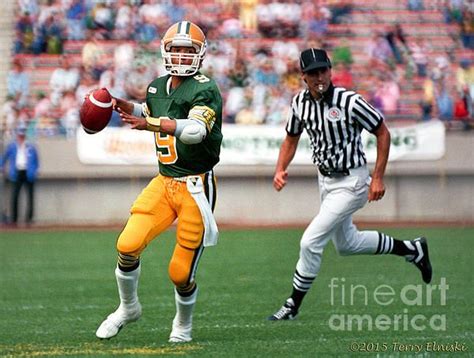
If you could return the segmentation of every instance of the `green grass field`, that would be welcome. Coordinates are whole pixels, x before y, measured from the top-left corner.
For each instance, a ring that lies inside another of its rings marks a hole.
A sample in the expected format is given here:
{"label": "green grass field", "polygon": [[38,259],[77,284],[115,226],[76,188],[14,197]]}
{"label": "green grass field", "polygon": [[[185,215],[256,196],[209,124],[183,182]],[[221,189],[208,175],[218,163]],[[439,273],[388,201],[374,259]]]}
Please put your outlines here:
{"label": "green grass field", "polygon": [[[116,232],[0,232],[0,250],[2,261],[0,268],[0,356],[44,357],[65,356],[80,357],[131,356],[273,357],[351,356],[366,351],[383,356],[428,356],[434,350],[458,348],[465,349],[463,356],[474,355],[474,348],[472,251],[474,247],[474,229],[389,229],[383,231],[405,240],[423,234],[428,237],[434,272],[433,284],[428,291],[415,267],[394,256],[374,257],[365,256],[339,257],[330,243],[324,253],[322,271],[306,298],[297,320],[286,322],[268,322],[266,317],[278,309],[291,290],[291,280],[298,254],[301,229],[222,231],[218,246],[205,250],[197,276],[200,292],[194,318],[193,343],[174,345],[167,342],[174,311],[173,289],[167,275],[167,266],[174,242],[174,232],[170,231],[150,245],[143,256],[139,293],[143,308],[143,317],[137,322],[125,327],[117,337],[107,341],[95,339],[95,330],[102,319],[116,307],[118,301],[114,276]],[[350,321],[349,315],[366,315],[360,328],[354,321],[351,329],[342,323]],[[449,286],[444,297],[439,286],[443,277]],[[329,286],[331,282],[339,286],[332,291]]]}

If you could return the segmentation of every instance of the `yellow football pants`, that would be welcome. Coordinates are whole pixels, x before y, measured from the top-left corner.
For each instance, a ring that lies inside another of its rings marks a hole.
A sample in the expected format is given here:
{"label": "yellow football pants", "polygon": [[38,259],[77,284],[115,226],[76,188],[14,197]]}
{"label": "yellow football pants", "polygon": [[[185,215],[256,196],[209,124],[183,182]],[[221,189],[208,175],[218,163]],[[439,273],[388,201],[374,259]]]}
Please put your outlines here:
{"label": "yellow football pants", "polygon": [[[193,282],[199,260],[203,250],[204,223],[199,208],[188,190],[185,182],[158,175],[145,188],[132,205],[131,214],[124,229],[117,240],[117,249],[120,254],[132,256],[138,258],[149,243],[166,229],[177,219],[176,244],[169,266],[169,276],[176,287],[186,287]],[[212,171],[201,176],[203,181],[206,196],[211,204],[211,208],[214,210],[216,194],[215,178]]]}

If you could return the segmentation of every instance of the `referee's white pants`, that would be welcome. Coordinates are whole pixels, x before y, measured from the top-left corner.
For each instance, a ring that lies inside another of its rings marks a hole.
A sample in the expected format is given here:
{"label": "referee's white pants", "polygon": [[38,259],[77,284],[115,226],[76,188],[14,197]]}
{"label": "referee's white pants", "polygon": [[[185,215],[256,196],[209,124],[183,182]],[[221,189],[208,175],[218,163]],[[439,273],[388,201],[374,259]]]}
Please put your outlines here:
{"label": "referee's white pants", "polygon": [[368,199],[368,190],[371,180],[367,167],[363,166],[358,168],[350,170],[350,175],[342,178],[331,178],[320,175],[318,179],[321,199],[320,211],[305,230],[300,243],[300,255],[296,268],[302,276],[316,277],[320,269],[323,249],[331,238],[338,253],[342,255],[363,254],[375,254],[378,244],[378,231],[358,231],[352,220],[352,214],[365,205]]}

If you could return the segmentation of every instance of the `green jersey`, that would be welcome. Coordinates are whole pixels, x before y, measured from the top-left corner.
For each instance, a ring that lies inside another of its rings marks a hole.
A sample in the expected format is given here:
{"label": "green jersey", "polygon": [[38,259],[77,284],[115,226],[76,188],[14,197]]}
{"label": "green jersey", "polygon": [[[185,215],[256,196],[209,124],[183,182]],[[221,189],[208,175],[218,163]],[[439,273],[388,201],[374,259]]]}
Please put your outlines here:
{"label": "green jersey", "polygon": [[155,133],[155,142],[159,165],[159,171],[163,176],[178,177],[204,173],[210,170],[218,163],[222,138],[221,128],[222,124],[222,100],[220,92],[215,82],[199,72],[195,75],[186,78],[179,86],[168,93],[168,85],[169,75],[157,78],[148,86],[147,91],[146,103],[152,117],[168,117],[175,120],[190,119],[198,120],[204,123],[207,129],[207,136],[202,142],[195,144],[184,144],[174,136],[161,133]]}

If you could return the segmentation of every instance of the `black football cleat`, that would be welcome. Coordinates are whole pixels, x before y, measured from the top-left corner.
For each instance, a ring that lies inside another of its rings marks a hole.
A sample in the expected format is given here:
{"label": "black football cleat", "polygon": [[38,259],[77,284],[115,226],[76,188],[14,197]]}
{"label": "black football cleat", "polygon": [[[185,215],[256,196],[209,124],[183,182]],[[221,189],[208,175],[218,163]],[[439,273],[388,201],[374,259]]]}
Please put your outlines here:
{"label": "black football cleat", "polygon": [[429,257],[428,246],[426,238],[422,237],[411,241],[411,242],[415,248],[416,252],[413,256],[409,257],[407,260],[415,265],[421,272],[423,281],[427,284],[431,282],[432,276],[432,268]]}
{"label": "black football cleat", "polygon": [[294,305],[293,301],[290,297],[281,308],[276,312],[272,315],[268,317],[268,320],[272,321],[287,320],[291,320],[295,319],[298,313],[298,312]]}

